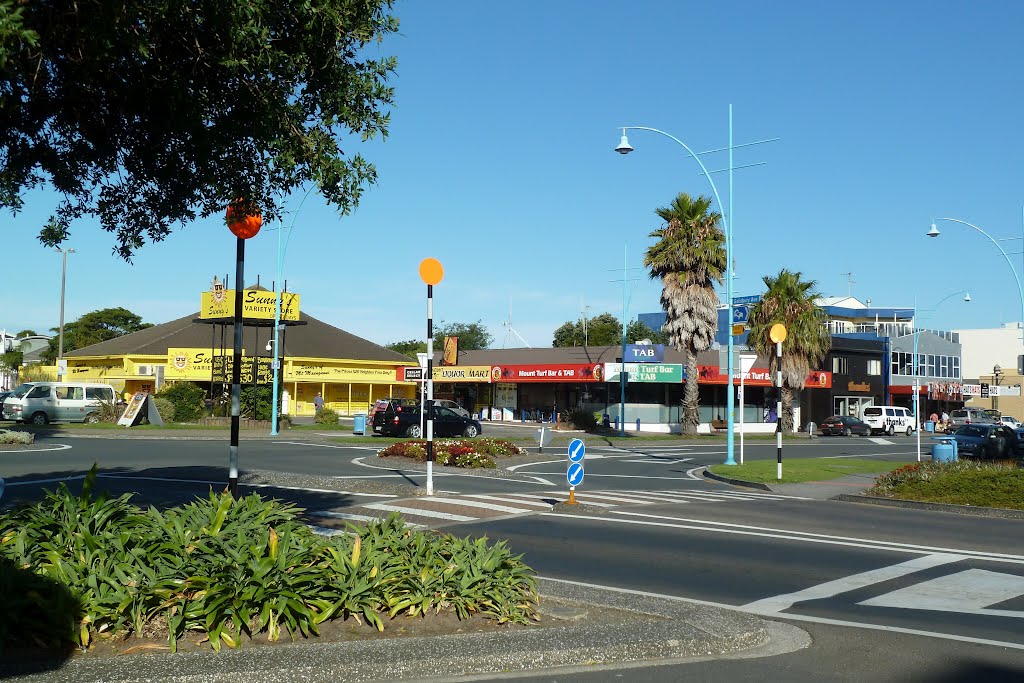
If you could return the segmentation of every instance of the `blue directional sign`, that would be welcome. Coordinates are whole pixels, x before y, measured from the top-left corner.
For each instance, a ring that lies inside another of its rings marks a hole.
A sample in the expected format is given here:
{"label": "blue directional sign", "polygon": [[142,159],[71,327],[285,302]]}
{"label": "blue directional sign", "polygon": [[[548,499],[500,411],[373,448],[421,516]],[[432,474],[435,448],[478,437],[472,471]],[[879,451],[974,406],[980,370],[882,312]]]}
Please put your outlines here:
{"label": "blue directional sign", "polygon": [[754,295],[750,296],[733,297],[733,306],[737,305],[754,304],[758,303],[761,299],[761,295]]}
{"label": "blue directional sign", "polygon": [[569,465],[567,472],[567,477],[568,483],[572,486],[577,486],[584,480],[584,468],[582,463],[575,462]]}
{"label": "blue directional sign", "polygon": [[749,315],[749,305],[734,305],[732,309],[732,320],[733,324],[741,324],[747,322]]}
{"label": "blue directional sign", "polygon": [[581,462],[585,456],[585,445],[583,441],[579,439],[573,439],[568,446],[568,457],[571,462],[576,463]]}

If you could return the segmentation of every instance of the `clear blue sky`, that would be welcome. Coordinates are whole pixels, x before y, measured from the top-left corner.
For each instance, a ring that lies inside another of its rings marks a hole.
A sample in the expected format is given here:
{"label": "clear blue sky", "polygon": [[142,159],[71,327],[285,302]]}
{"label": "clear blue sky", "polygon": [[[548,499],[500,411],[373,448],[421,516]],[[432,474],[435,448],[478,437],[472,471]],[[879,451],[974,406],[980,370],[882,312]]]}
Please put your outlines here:
{"label": "clear blue sky", "polygon": [[[1024,193],[1020,32],[1024,10],[1020,3],[898,2],[611,2],[603,0],[492,2],[436,0],[395,4],[402,30],[380,49],[399,58],[391,133],[386,141],[351,145],[377,164],[380,178],[351,217],[339,218],[313,195],[299,213],[284,265],[289,289],[300,292],[305,312],[380,344],[425,336],[425,289],[416,266],[426,255],[440,259],[447,273],[434,292],[434,321],[483,322],[502,347],[508,321],[533,346],[549,346],[555,328],[582,313],[622,315],[624,253],[629,268],[639,267],[658,220],[653,212],[680,192],[711,194],[697,164],[669,139],[650,133],[632,132],[633,155],[613,154],[623,124],[661,128],[700,151],[727,145],[728,105],[733,103],[735,143],[778,137],[778,142],[735,151],[735,164],[767,163],[735,172],[734,221],[737,296],[762,292],[761,277],[787,266],[816,280],[823,295],[846,295],[852,271],[852,294],[881,306],[930,306],[950,292],[969,287],[973,303],[948,300],[928,322],[944,328],[989,327],[1020,318],[1020,303],[1010,270],[990,241],[962,226],[941,222],[942,238],[924,237],[933,217],[952,216],[977,224],[996,237],[1021,237]],[[219,217],[178,230],[163,243],[147,245],[128,266],[111,253],[114,238],[91,223],[80,223],[70,239],[66,320],[95,309],[123,305],[155,323],[195,312],[214,274],[234,273],[234,242]],[[42,191],[27,197],[26,209],[13,219],[6,215],[2,327],[46,329],[58,325],[60,256],[40,246],[35,235],[56,201]],[[274,279],[276,233],[267,230],[249,243],[246,281]],[[659,310],[660,286],[635,269],[628,315]],[[710,170],[726,167],[726,154],[703,156]],[[712,175],[728,205],[728,174]],[[1021,240],[1004,243],[1008,251],[1021,251]]]}

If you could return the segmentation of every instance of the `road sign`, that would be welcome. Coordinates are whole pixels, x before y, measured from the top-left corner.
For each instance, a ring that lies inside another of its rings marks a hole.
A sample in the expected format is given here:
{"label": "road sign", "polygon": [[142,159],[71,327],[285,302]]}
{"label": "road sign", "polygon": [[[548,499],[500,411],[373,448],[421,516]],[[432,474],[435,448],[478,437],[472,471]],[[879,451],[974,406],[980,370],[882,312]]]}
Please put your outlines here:
{"label": "road sign", "polygon": [[424,369],[420,367],[403,367],[405,381],[418,381],[423,379],[424,373]]}
{"label": "road sign", "polygon": [[733,300],[733,306],[737,305],[754,304],[758,303],[761,299],[761,295],[754,295],[750,296],[734,297]]}
{"label": "road sign", "polygon": [[567,479],[570,486],[577,486],[584,480],[584,468],[582,463],[573,463],[569,465],[567,472]]}
{"label": "road sign", "polygon": [[734,305],[732,311],[732,321],[734,324],[747,322],[749,315],[749,311],[750,309],[748,305]]}
{"label": "road sign", "polygon": [[745,324],[733,324],[732,327],[732,332],[733,336],[738,336],[743,334],[746,330]]}
{"label": "road sign", "polygon": [[581,462],[585,456],[585,445],[583,441],[579,439],[573,439],[568,446],[568,456],[570,461],[574,463]]}

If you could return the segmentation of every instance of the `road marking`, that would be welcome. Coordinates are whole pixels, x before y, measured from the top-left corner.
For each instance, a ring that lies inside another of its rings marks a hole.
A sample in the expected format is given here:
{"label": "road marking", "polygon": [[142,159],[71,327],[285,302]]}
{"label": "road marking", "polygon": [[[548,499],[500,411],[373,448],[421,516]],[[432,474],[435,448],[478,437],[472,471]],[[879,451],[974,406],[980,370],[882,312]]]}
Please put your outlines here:
{"label": "road marking", "polygon": [[988,605],[999,604],[1024,594],[1024,577],[978,569],[970,569],[923,582],[863,601],[857,604],[869,606],[929,610],[988,616],[1000,616],[1024,618],[1024,611],[988,609]]}
{"label": "road marking", "polygon": [[[900,633],[953,641],[1008,648],[1018,650],[1024,650],[1024,643],[1019,643],[978,638],[945,633],[912,629],[889,625],[883,625],[786,613],[766,615],[789,621],[796,621]],[[624,588],[542,576],[537,576],[543,581],[570,584],[581,587],[660,599],[721,608],[733,611],[750,613],[746,609],[729,604]]]}
{"label": "road marking", "polygon": [[474,507],[509,513],[519,513],[523,512],[523,508],[515,508],[477,500],[471,500],[464,498],[456,499],[440,497],[429,497],[430,502],[445,503],[449,503],[461,506]]}
{"label": "road marking", "polygon": [[453,521],[475,521],[479,518],[474,517],[417,508],[379,503],[374,503],[362,506],[366,508],[381,510],[387,512],[397,512],[416,516],[443,519]]}
{"label": "road marking", "polygon": [[56,483],[84,479],[86,475],[73,475],[71,476],[54,478],[30,480],[26,481],[6,481],[6,487],[10,487],[24,485],[32,485],[50,483]]}
{"label": "road marking", "polygon": [[[521,504],[536,506],[549,509],[552,507],[551,504],[538,500],[521,500],[514,497],[517,494],[511,494],[508,496],[501,496],[482,494],[471,494],[467,497],[473,498],[506,502],[513,502]],[[524,495],[528,494],[520,494]]]}
{"label": "road marking", "polygon": [[[794,540],[815,543],[822,543],[919,554],[952,554],[961,555],[969,559],[978,559],[1024,565],[1024,555],[1017,555],[952,548],[944,548],[853,537],[838,536],[722,522],[627,511],[611,511],[615,515],[660,520],[656,522],[635,521],[637,524],[732,534],[758,536]],[[562,517],[579,520],[586,519],[578,516],[551,512],[542,514],[546,516]],[[625,520],[609,517],[605,517],[598,521],[630,523],[631,520]],[[671,522],[684,522],[688,524],[675,524]]]}
{"label": "road marking", "polygon": [[671,460],[663,459],[656,456],[649,456],[644,459],[640,459],[622,460],[622,462],[628,463],[647,464],[672,465],[684,462],[688,462],[692,461],[692,458],[673,459]]}
{"label": "road marking", "polygon": [[876,444],[883,445],[895,445],[895,442],[890,441],[886,439],[877,437],[869,437],[870,441]]}
{"label": "road marking", "polygon": [[[266,488],[343,495],[348,495],[383,498],[396,498],[399,496],[392,494],[378,494],[339,490],[272,484],[266,484],[239,482],[239,486],[253,488]],[[117,475],[98,473],[97,478],[114,479],[141,480],[146,481],[184,483],[218,486],[222,485],[227,486],[224,481],[216,481],[158,477],[137,476],[131,475]]]}
{"label": "road marking", "polygon": [[697,466],[699,467],[692,468],[686,472],[687,477],[696,480],[705,481],[706,479],[702,476],[698,476],[693,473],[706,469],[706,466]]}
{"label": "road marking", "polygon": [[321,444],[310,442],[276,441],[272,443],[283,445],[294,445],[316,447],[336,449],[342,449],[353,448],[348,446]]}
{"label": "road marking", "polygon": [[504,469],[511,471],[516,470],[520,468],[529,466],[545,464],[554,463],[559,463],[564,462],[564,459],[559,459],[557,460],[550,460],[534,462],[527,463],[523,463],[518,465],[510,466]]}
{"label": "road marking", "polygon": [[[311,516],[320,518],[337,519],[356,521],[370,522],[381,521],[380,517],[371,516],[352,513],[344,513],[335,511],[326,510],[322,511],[316,511],[308,513]],[[417,528],[426,528],[426,526],[407,522],[406,526]]]}
{"label": "road marking", "polygon": [[917,557],[902,563],[840,578],[791,593],[778,595],[748,603],[742,608],[762,614],[776,613],[789,609],[797,602],[823,599],[901,577],[927,569],[963,560],[964,556],[942,553]]}
{"label": "road marking", "polygon": [[20,449],[7,452],[16,453],[43,452],[52,452],[70,449],[74,447],[68,444],[56,444],[52,447],[48,448]]}

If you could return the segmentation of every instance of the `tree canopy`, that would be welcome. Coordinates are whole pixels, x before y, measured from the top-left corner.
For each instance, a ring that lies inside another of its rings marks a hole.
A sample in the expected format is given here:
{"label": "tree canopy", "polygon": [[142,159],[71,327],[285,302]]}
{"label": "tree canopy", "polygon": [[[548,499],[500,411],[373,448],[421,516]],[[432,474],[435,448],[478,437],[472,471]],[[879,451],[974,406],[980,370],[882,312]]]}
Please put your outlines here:
{"label": "tree canopy", "polygon": [[[81,348],[151,327],[151,323],[143,323],[141,317],[125,308],[118,307],[96,310],[85,314],[76,321],[65,323],[63,348],[65,352]],[[59,338],[56,334],[50,339],[48,349],[41,353],[41,359],[48,364],[52,364],[57,360],[59,345]],[[59,328],[52,328],[54,333],[59,333]]]}
{"label": "tree canopy", "polygon": [[622,344],[622,323],[610,313],[606,312],[597,316],[583,320],[568,321],[554,331],[552,347],[587,346],[609,346]]}
{"label": "tree canopy", "polygon": [[[434,326],[433,350],[436,354],[443,351],[444,337],[458,337],[459,341],[458,347],[460,351],[476,350],[488,348],[493,341],[493,337],[480,320],[473,323],[452,322],[448,323],[439,320]],[[427,349],[426,341],[418,340],[408,340],[386,344],[387,348],[406,355],[412,359],[417,360],[416,353],[425,353]]]}
{"label": "tree canopy", "polygon": [[111,0],[32,2],[0,0],[0,206],[18,212],[27,192],[47,184],[61,196],[39,238],[46,245],[57,245],[67,238],[74,220],[91,216],[115,236],[115,250],[125,259],[148,241],[164,240],[174,225],[217,214],[238,198],[247,210],[259,210],[267,220],[279,219],[288,194],[300,187],[315,183],[328,203],[344,215],[357,204],[363,188],[377,179],[374,165],[347,150],[358,141],[386,135],[394,90],[386,84],[396,65],[393,57],[368,58],[365,48],[397,30],[398,20],[389,14],[392,0],[216,0],[123,2]]}

